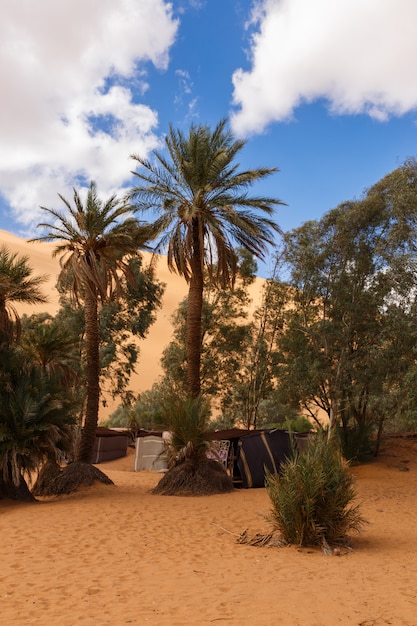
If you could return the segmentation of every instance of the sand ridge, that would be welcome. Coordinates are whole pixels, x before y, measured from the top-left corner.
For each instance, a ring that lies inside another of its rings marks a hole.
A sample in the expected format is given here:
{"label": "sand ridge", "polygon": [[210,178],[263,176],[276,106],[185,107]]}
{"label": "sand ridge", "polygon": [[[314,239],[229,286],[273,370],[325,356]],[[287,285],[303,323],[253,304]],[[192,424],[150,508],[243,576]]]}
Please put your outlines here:
{"label": "sand ridge", "polygon": [[[162,300],[162,307],[156,313],[156,320],[149,330],[145,339],[137,341],[140,353],[135,374],[131,377],[130,388],[136,393],[141,392],[151,388],[153,384],[162,374],[160,360],[163,351],[171,340],[173,331],[172,322],[172,316],[187,293],[188,289],[186,281],[181,277],[168,270],[166,257],[143,252],[145,264],[149,263],[152,257],[155,264],[157,277],[165,286],[165,290]],[[55,243],[31,243],[4,230],[0,230],[0,245],[5,245],[12,253],[16,253],[20,256],[25,255],[29,257],[29,264],[35,275],[46,275],[48,278],[42,289],[43,293],[48,297],[48,303],[34,306],[22,305],[15,306],[20,314],[25,313],[29,315],[46,311],[53,316],[59,308],[58,295],[55,286],[60,267],[58,258],[53,258],[52,254],[55,247]],[[250,287],[250,296],[252,300],[250,311],[261,302],[261,289],[264,281],[258,277]],[[104,421],[117,408],[119,401],[114,401],[108,394],[105,398],[106,404],[100,406],[99,420]]]}

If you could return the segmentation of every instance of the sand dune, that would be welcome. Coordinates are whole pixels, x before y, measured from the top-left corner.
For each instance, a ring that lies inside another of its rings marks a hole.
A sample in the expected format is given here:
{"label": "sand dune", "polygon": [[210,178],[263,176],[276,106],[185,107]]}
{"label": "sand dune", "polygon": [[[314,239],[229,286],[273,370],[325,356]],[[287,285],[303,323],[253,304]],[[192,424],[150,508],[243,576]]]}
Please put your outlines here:
{"label": "sand dune", "polygon": [[[163,351],[170,341],[172,336],[172,329],[171,318],[179,303],[187,293],[187,285],[184,279],[168,270],[165,257],[161,256],[157,260],[156,266],[158,279],[166,284],[162,309],[158,310],[156,322],[151,327],[145,340],[139,342],[140,354],[137,370],[131,380],[131,387],[136,393],[150,388],[161,374],[160,359]],[[48,279],[44,286],[44,292],[48,299],[48,305],[25,306],[17,307],[20,313],[24,312],[28,314],[46,311],[54,315],[58,308],[58,294],[55,288],[56,278],[59,272],[59,259],[51,257],[55,244],[51,243],[30,243],[5,231],[0,230],[0,244],[4,244],[13,252],[29,257],[29,263],[36,275],[47,275]],[[256,306],[260,299],[260,289],[264,281],[258,278],[251,287],[252,306]],[[119,404],[106,397],[107,406],[100,408],[100,421],[104,420],[114,409]],[[150,254],[144,253],[144,257],[148,262]]]}
{"label": "sand dune", "polygon": [[36,624],[40,626],[120,626],[128,624],[162,626],[353,626],[417,626],[417,442],[396,439],[386,441],[378,461],[352,469],[356,479],[356,490],[362,513],[370,522],[361,535],[353,537],[352,550],[342,550],[341,556],[326,556],[319,549],[261,548],[238,544],[237,536],[247,529],[250,534],[270,531],[270,526],[265,519],[271,506],[265,489],[237,490],[230,494],[194,498],[154,496],[148,492],[161,476],[153,472],[133,472],[133,455],[98,466],[113,479],[115,486],[95,486],[84,491],[57,499],[44,499],[36,504],[22,504],[0,501],[1,562],[0,579],[0,623],[9,626]]}

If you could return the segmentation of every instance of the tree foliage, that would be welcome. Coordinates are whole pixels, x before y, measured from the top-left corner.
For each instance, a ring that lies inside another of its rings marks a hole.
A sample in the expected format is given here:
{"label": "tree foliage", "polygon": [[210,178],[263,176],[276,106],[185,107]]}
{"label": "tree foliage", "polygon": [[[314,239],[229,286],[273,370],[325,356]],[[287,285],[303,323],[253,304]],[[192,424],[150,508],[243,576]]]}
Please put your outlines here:
{"label": "tree foliage", "polygon": [[75,416],[75,408],[72,396],[66,390],[57,371],[44,370],[40,365],[32,361],[24,351],[16,348],[0,350],[0,496],[16,499],[33,500],[25,479],[38,470],[42,463],[49,460],[56,461],[61,459],[64,454],[69,451],[72,445],[72,426]]}
{"label": "tree foliage", "polygon": [[362,199],[343,203],[317,221],[309,222],[285,235],[283,252],[288,280],[293,296],[293,303],[286,314],[286,330],[280,342],[282,358],[279,368],[279,378],[282,395],[288,403],[299,403],[314,416],[319,408],[327,413],[331,427],[340,423],[346,435],[349,429],[374,423],[380,430],[383,422],[398,406],[405,375],[414,362],[414,347],[417,327],[415,321],[416,271],[417,167],[415,161],[409,161],[367,190]]}
{"label": "tree foliage", "polygon": [[128,195],[140,211],[154,211],[158,216],[150,228],[157,240],[156,251],[167,253],[168,267],[183,276],[189,285],[186,328],[186,368],[188,393],[196,397],[201,394],[201,373],[200,369],[204,279],[204,269],[210,280],[225,288],[233,284],[238,267],[237,246],[243,247],[256,257],[262,258],[279,230],[272,218],[274,207],[281,203],[277,199],[250,195],[247,190],[256,182],[275,172],[276,168],[262,168],[244,171],[238,169],[237,156],[246,143],[236,139],[228,129],[226,120],[222,120],[213,130],[204,125],[191,125],[188,136],[170,126],[165,142],[166,154],[154,150],[152,162],[137,155],[133,156],[139,168],[134,174],[139,182]]}
{"label": "tree foliage", "polygon": [[0,343],[5,346],[9,345],[20,339],[21,329],[20,318],[15,307],[16,303],[33,304],[45,303],[47,300],[40,288],[42,284],[46,281],[46,276],[33,276],[33,271],[29,265],[27,256],[20,256],[16,253],[12,253],[4,245],[0,249]]}

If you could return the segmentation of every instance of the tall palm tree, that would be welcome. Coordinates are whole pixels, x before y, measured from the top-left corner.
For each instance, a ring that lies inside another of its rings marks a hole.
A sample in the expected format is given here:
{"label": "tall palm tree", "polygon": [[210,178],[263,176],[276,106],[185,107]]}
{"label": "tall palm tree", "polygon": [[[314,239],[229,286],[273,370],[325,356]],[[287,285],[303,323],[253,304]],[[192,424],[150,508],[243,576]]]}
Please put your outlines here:
{"label": "tall palm tree", "polygon": [[41,292],[40,287],[46,280],[47,276],[41,275],[32,277],[33,271],[28,264],[28,256],[23,256],[19,257],[17,253],[13,254],[4,245],[0,249],[0,344],[7,345],[20,338],[21,330],[20,318],[17,311],[15,304],[21,303],[28,304],[36,304],[48,302],[46,298]]}
{"label": "tall palm tree", "polygon": [[97,195],[96,185],[91,182],[84,205],[78,193],[74,188],[73,205],[62,196],[58,194],[65,206],[65,212],[42,207],[54,220],[53,224],[43,223],[38,226],[47,229],[47,233],[33,241],[59,241],[52,255],[60,256],[61,276],[70,279],[70,290],[75,300],[84,304],[87,377],[87,396],[85,420],[81,438],[76,454],[76,461],[90,464],[98,419],[100,385],[99,381],[100,369],[99,349],[100,345],[99,320],[99,303],[121,294],[121,276],[125,276],[128,281],[135,279],[130,274],[129,260],[139,256],[139,247],[143,247],[146,236],[142,227],[136,219],[127,215],[132,211],[130,206],[113,195],[105,202],[100,201]]}
{"label": "tall palm tree", "polygon": [[129,198],[139,211],[155,211],[158,217],[152,224],[153,236],[157,238],[156,252],[167,252],[168,268],[184,277],[189,284],[186,345],[187,359],[187,384],[190,395],[197,397],[200,393],[201,323],[204,280],[203,269],[207,269],[210,278],[225,287],[232,285],[237,271],[238,259],[235,247],[242,247],[258,258],[264,258],[268,245],[273,244],[273,234],[281,231],[272,218],[274,206],[283,203],[274,198],[251,196],[247,191],[252,184],[276,172],[276,168],[263,168],[239,172],[236,157],[246,143],[233,137],[224,118],[212,132],[208,126],[192,125],[187,136],[171,127],[165,141],[167,156],[156,150],[152,162],[137,155],[132,156],[140,168],[133,173],[141,182],[129,192]]}

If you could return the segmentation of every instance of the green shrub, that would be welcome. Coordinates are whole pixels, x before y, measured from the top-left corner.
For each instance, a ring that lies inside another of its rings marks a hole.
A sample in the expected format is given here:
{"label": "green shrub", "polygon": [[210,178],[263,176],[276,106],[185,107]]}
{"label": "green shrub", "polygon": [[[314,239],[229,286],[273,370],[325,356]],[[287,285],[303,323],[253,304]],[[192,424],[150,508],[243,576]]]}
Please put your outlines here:
{"label": "green shrub", "polygon": [[309,432],[313,430],[313,426],[311,422],[310,422],[308,418],[302,415],[299,415],[294,418],[286,420],[282,426],[286,430],[293,432],[301,433],[305,433]]}
{"label": "green shrub", "polygon": [[302,454],[294,453],[293,458],[286,461],[281,467],[281,475],[267,474],[266,488],[273,506],[270,518],[275,530],[279,531],[285,542],[303,546],[345,543],[348,532],[352,530],[359,531],[365,522],[360,515],[358,506],[351,505],[355,495],[353,487],[353,478],[349,471],[348,464],[334,447],[332,442],[328,442],[322,434],[316,434]]}
{"label": "green shrub", "polygon": [[363,462],[368,460],[374,455],[375,447],[375,441],[372,441],[371,436],[374,430],[374,425],[365,422],[351,426],[337,425],[337,432],[342,453],[345,458],[352,462]]}
{"label": "green shrub", "polygon": [[170,443],[171,451],[177,462],[181,462],[185,458],[192,458],[197,463],[203,458],[205,458],[210,439],[207,434],[210,416],[210,408],[208,402],[201,397],[196,398],[189,396],[182,397],[177,395],[172,395],[166,402],[163,407],[163,412],[164,420],[167,425],[172,437]]}

